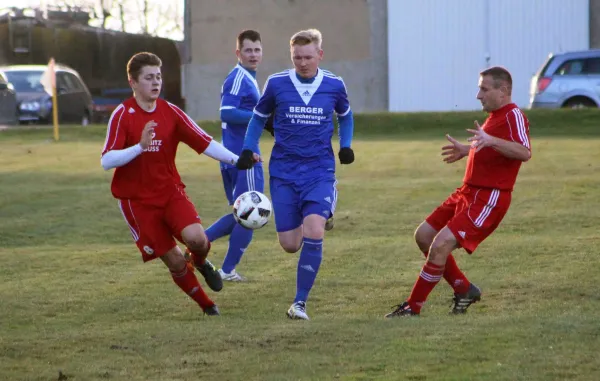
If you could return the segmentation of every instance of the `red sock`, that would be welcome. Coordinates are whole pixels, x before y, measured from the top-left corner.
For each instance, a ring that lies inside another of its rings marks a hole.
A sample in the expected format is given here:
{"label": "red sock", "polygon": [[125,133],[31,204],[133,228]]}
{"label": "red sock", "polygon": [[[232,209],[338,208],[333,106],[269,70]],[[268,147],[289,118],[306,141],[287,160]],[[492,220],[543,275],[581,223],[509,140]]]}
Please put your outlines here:
{"label": "red sock", "polygon": [[419,313],[429,294],[441,279],[444,272],[444,267],[431,263],[428,260],[423,267],[407,301],[409,304],[413,312]]}
{"label": "red sock", "polygon": [[191,297],[195,301],[196,301],[203,310],[216,304],[206,295],[196,277],[194,273],[188,269],[187,265],[182,271],[178,272],[171,272],[172,277],[174,281],[180,288],[183,291]]}
{"label": "red sock", "polygon": [[[449,285],[453,288],[454,292],[459,294],[466,293],[469,289],[470,283],[464,274],[459,268],[452,254],[450,254],[447,259],[443,276]],[[426,251],[424,254],[427,259],[428,253]]]}
{"label": "red sock", "polygon": [[468,292],[470,283],[464,274],[459,268],[456,262],[454,257],[450,254],[447,259],[443,276],[444,278],[453,289],[455,293],[462,294]]}

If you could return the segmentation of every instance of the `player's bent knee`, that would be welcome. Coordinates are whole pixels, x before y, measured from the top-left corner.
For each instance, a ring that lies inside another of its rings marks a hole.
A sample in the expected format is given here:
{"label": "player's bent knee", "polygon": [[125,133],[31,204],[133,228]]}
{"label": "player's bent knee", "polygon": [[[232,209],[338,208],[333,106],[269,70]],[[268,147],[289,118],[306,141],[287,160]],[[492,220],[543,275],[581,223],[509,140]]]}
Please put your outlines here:
{"label": "player's bent knee", "polygon": [[285,251],[288,253],[295,253],[299,251],[302,245],[302,239],[297,239],[294,237],[280,237],[279,240],[280,245],[283,249]]}
{"label": "player's bent knee", "polygon": [[429,251],[429,249],[432,244],[435,237],[438,232],[430,226],[427,222],[423,222],[416,230],[414,234],[415,240],[421,251],[425,252]]}
{"label": "player's bent knee", "polygon": [[299,251],[301,247],[302,243],[301,239],[284,239],[280,238],[279,241],[280,245],[283,249],[285,251],[288,253],[295,253]]}
{"label": "player's bent knee", "polygon": [[284,251],[291,254],[296,253],[299,251],[301,246],[291,245],[280,242],[280,244]]}
{"label": "player's bent knee", "polygon": [[325,231],[325,227],[326,219],[319,215],[309,215],[304,219],[303,226],[303,236],[310,239],[314,239],[318,240],[324,238]]}

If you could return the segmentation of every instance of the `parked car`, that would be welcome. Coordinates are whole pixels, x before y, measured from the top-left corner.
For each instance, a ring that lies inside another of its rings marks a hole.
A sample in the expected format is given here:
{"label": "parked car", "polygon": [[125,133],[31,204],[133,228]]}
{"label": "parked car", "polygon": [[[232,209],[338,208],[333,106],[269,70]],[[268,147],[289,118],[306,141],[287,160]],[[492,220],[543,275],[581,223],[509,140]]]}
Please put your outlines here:
{"label": "parked car", "polygon": [[94,123],[107,123],[113,111],[125,100],[133,95],[131,88],[127,87],[128,88],[119,88],[105,89],[102,91],[100,96],[93,96],[94,112]]}
{"label": "parked car", "polygon": [[12,87],[4,77],[0,73],[0,125],[12,125],[18,123],[17,100],[15,92]]}
{"label": "parked car", "polygon": [[567,107],[572,108],[599,107],[600,103],[600,49],[595,50],[575,51],[555,54],[551,54],[530,82],[530,108],[554,108]]}
{"label": "parked car", "polygon": [[[46,93],[40,81],[43,74],[48,68],[44,65],[16,65],[0,67],[0,75],[4,76],[13,87],[16,93],[19,117],[20,122],[25,123],[29,122],[52,123],[52,100],[50,95]],[[86,85],[76,71],[64,65],[56,65],[56,79],[58,110],[58,115],[60,123],[77,123],[83,125],[88,125],[92,119],[93,115],[92,97]]]}

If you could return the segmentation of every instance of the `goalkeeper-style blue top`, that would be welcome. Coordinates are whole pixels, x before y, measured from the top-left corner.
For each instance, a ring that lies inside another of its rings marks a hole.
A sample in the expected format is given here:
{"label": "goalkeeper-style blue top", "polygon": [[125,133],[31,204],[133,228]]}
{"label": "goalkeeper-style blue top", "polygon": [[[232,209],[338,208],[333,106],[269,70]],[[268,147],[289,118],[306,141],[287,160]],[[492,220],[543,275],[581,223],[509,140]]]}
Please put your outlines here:
{"label": "goalkeeper-style blue top", "polygon": [[[244,140],[248,124],[252,116],[252,111],[257,104],[260,97],[259,87],[255,78],[257,72],[249,70],[238,64],[232,70],[228,75],[225,80],[221,90],[221,96],[220,115],[222,123],[222,142],[224,146],[232,152],[238,155],[241,153]],[[221,163],[221,168],[227,168],[236,167],[227,163]]]}
{"label": "goalkeeper-style blue top", "polygon": [[258,138],[252,130],[254,120],[259,119],[261,128],[269,116],[274,112],[274,123],[275,141],[269,165],[270,176],[283,179],[300,180],[326,176],[335,176],[335,158],[331,142],[334,130],[333,113],[337,113],[341,127],[343,119],[347,119],[350,128],[340,129],[341,145],[349,147],[352,135],[352,115],[345,85],[341,78],[328,71],[319,69],[316,76],[308,80],[298,76],[293,68],[270,76],[265,85],[263,94],[255,108],[244,146],[254,152],[258,152]]}

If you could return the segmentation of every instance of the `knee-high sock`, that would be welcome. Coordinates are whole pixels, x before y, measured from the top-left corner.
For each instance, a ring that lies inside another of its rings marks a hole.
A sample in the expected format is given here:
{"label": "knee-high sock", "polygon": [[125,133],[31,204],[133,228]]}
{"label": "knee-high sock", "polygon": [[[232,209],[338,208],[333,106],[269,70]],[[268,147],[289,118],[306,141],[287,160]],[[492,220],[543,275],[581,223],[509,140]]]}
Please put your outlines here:
{"label": "knee-high sock", "polygon": [[444,272],[444,267],[432,263],[427,261],[424,265],[407,301],[414,312],[419,313],[428,296],[433,289],[440,281]]}
{"label": "knee-high sock", "polygon": [[230,213],[221,217],[221,218],[206,229],[206,234],[209,240],[209,241],[213,242],[218,239],[224,236],[231,234],[233,229],[237,225],[233,216],[234,215]]}
{"label": "knee-high sock", "polygon": [[309,293],[313,286],[315,280],[322,260],[323,240],[321,239],[315,239],[303,238],[303,246],[300,255],[297,268],[297,290],[294,302],[306,301]]}
{"label": "knee-high sock", "polygon": [[172,278],[179,288],[194,300],[203,310],[214,305],[215,304],[206,294],[203,290],[195,274],[186,266],[182,271],[176,272],[171,271]]}
{"label": "knee-high sock", "polygon": [[245,228],[238,224],[236,224],[231,233],[229,239],[229,246],[221,269],[226,273],[229,273],[236,268],[242,257],[246,249],[249,245],[253,236],[253,231]]}
{"label": "knee-high sock", "polygon": [[[468,292],[470,284],[470,282],[458,266],[452,254],[450,254],[447,259],[443,276],[444,278],[453,289],[456,294],[462,294]],[[428,252],[423,253],[427,259],[428,256]]]}

